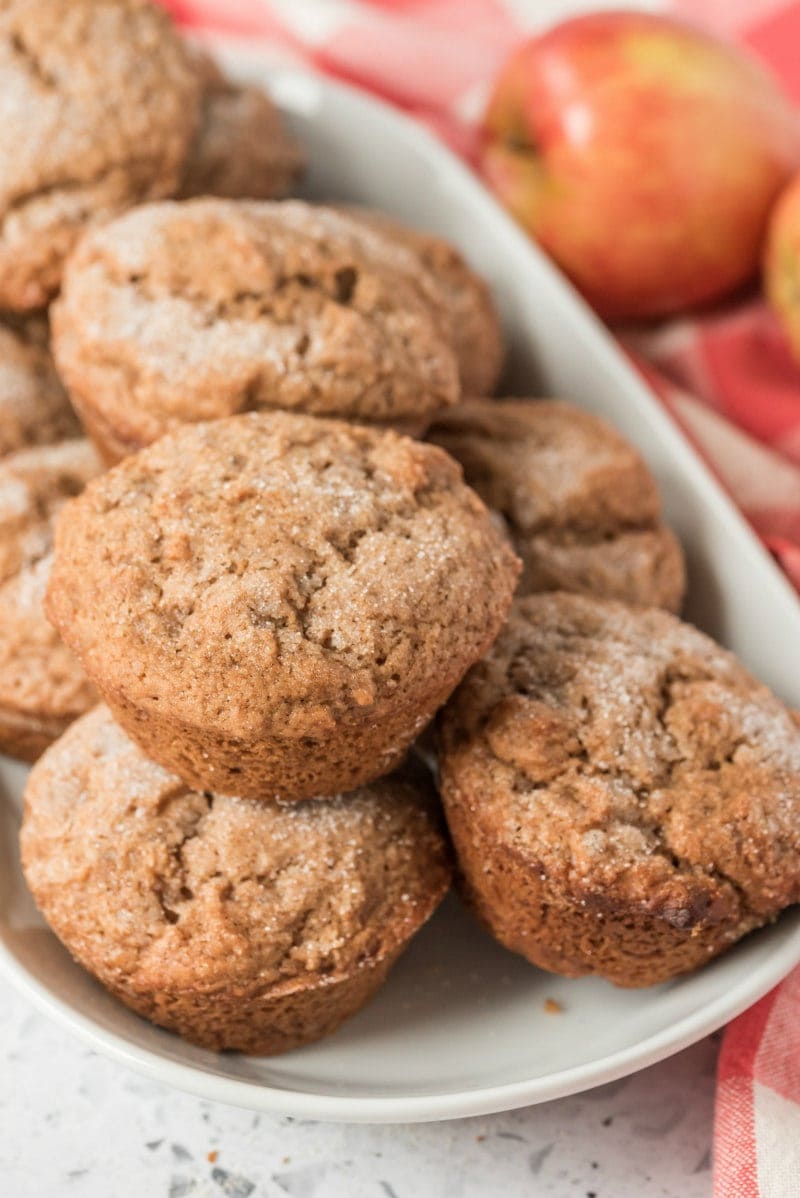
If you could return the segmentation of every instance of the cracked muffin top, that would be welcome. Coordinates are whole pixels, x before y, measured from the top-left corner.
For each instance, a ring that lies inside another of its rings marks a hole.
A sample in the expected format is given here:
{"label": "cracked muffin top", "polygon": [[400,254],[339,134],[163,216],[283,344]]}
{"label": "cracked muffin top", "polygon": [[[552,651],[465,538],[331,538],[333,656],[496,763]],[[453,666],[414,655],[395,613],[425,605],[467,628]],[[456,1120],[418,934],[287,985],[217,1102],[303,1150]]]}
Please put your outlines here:
{"label": "cracked muffin top", "polygon": [[485,832],[576,899],[598,901],[604,908],[648,911],[683,929],[733,922],[750,910],[762,922],[800,897],[800,730],[788,710],[732,656],[697,630],[665,612],[567,594],[529,596],[516,602],[508,625],[484,661],[472,669],[443,712],[440,750],[445,796],[466,804]]}
{"label": "cracked muffin top", "polygon": [[470,267],[455,247],[444,238],[409,227],[380,211],[353,206],[344,209],[352,218],[364,222],[389,238],[412,251],[426,271],[436,280],[441,296],[434,300],[440,308],[443,322],[448,329],[458,360],[462,394],[469,396],[486,396],[495,392],[502,369],[505,351],[499,320],[488,286]]}
{"label": "cracked muffin top", "polygon": [[240,85],[229,81],[209,56],[198,54],[197,68],[203,87],[200,125],[190,150],[180,191],[181,197],[216,196],[233,198],[272,199],[285,195],[302,172],[305,157],[299,144],[285,129],[279,112],[267,94],[259,87]]}
{"label": "cracked muffin top", "polygon": [[656,482],[638,452],[605,422],[568,402],[512,398],[492,401],[470,400],[439,416],[427,435],[461,462],[467,481],[490,507],[502,514],[524,569],[518,593],[565,590],[679,611],[685,590],[685,569],[682,551],[673,533],[661,522],[661,504]]}
{"label": "cracked muffin top", "polygon": [[72,726],[35,767],[27,786],[21,844],[26,879],[49,924],[75,955],[106,980],[138,990],[209,991],[253,984],[290,987],[322,974],[332,980],[399,947],[433,911],[450,884],[450,862],[432,787],[423,771],[409,768],[327,803],[278,804],[198,793],[149,759],[120,730],[105,707],[99,707]]}
{"label": "cracked muffin top", "polygon": [[88,440],[75,439],[48,446],[35,447],[10,455],[0,463],[0,726],[9,721],[11,712],[44,722],[73,719],[96,701],[95,693],[79,665],[45,617],[42,603],[52,560],[53,525],[57,512],[69,498],[78,494],[101,467]]}
{"label": "cracked muffin top", "polygon": [[427,292],[436,286],[413,255],[340,213],[293,200],[280,203],[202,199],[141,207],[85,237],[68,266],[61,298],[53,309],[54,350],[59,370],[91,435],[111,461],[143,446],[176,425],[258,409],[290,409],[412,429],[424,427],[436,411],[458,399],[458,363]]}
{"label": "cracked muffin top", "polygon": [[186,155],[198,121],[200,86],[192,59],[162,10],[144,0],[5,0],[0,6],[0,93],[4,99],[0,133],[0,309],[30,310],[44,305],[58,288],[64,260],[87,225],[110,217],[137,203],[172,193],[180,183]]}
{"label": "cracked muffin top", "polygon": [[463,483],[459,466],[439,449],[395,433],[284,413],[252,413],[215,422],[183,427],[100,477],[64,512],[57,527],[55,563],[48,594],[48,612],[99,687],[156,716],[238,739],[268,731],[289,738],[333,730],[339,717],[386,702],[412,713],[419,696],[452,675],[455,683],[508,606],[518,566],[479,498]]}
{"label": "cracked muffin top", "polygon": [[29,321],[18,326],[0,323],[0,459],[11,453],[36,445],[45,444],[80,435],[80,425],[58,377],[47,343],[46,323]]}

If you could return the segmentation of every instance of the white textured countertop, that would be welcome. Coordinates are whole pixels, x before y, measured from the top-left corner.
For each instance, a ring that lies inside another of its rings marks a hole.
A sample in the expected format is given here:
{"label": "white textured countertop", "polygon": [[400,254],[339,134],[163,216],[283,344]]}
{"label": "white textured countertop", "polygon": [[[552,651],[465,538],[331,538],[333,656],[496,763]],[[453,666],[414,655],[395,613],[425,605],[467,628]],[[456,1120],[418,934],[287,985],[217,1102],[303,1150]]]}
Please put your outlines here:
{"label": "white textured countertop", "polygon": [[649,1070],[573,1098],[495,1116],[435,1124],[374,1127],[317,1123],[267,1116],[203,1101],[150,1082],[93,1052],[39,1014],[0,977],[0,1194],[5,1198],[290,1198],[627,1198],[710,1198],[710,1146],[716,1041],[710,1039]]}

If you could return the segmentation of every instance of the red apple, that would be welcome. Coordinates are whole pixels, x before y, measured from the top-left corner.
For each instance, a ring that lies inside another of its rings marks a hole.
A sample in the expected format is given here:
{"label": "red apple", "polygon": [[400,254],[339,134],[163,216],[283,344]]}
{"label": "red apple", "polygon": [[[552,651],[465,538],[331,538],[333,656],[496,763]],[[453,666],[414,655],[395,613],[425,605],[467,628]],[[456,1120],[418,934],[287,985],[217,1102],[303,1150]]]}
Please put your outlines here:
{"label": "red apple", "polygon": [[771,215],[764,264],[764,278],[767,297],[785,332],[794,357],[800,362],[800,176],[798,176],[782,194]]}
{"label": "red apple", "polygon": [[662,316],[721,297],[754,276],[759,264],[770,206],[800,160],[800,135],[795,111],[766,70],[733,48],[673,19],[637,12],[601,12],[574,18],[523,44],[503,70],[489,105],[483,128],[482,167],[488,182],[514,215],[566,271],[600,313],[613,319]]}

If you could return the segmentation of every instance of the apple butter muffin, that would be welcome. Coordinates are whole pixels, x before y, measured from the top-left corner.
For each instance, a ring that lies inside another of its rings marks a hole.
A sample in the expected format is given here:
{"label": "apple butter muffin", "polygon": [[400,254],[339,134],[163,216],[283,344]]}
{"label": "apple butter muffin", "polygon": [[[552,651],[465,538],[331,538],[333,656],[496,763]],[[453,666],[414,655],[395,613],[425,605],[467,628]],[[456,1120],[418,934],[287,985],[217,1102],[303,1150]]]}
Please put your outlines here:
{"label": "apple butter muffin", "polygon": [[198,55],[198,70],[202,84],[202,104],[200,125],[189,153],[180,193],[181,197],[216,196],[232,198],[273,199],[285,196],[303,171],[304,155],[298,143],[285,129],[280,114],[271,99],[261,88],[237,84],[227,79],[213,60],[206,55]]}
{"label": "apple butter muffin", "polygon": [[348,790],[382,775],[394,766],[469,668],[487,650],[505,621],[520,565],[477,495],[463,483],[459,466],[441,450],[389,431],[273,411],[179,428],[99,478],[63,512],[57,527],[55,559],[47,611],[122,725],[149,755],[199,789],[259,798],[301,799]]}
{"label": "apple butter muffin", "polygon": [[661,503],[655,480],[638,453],[611,426],[568,402],[503,398],[496,401],[471,400],[438,418],[428,435],[461,462],[467,482],[503,517],[523,565],[520,593],[565,590],[679,611],[685,591],[685,568],[682,550],[673,532],[661,521]]}
{"label": "apple butter muffin", "polygon": [[45,305],[59,287],[64,260],[85,228],[140,202],[174,193],[180,184],[187,154],[200,117],[200,84],[193,58],[161,9],[145,0],[6,0],[0,7],[0,92],[5,100],[0,132],[0,308],[25,312]]}
{"label": "apple butter muffin", "polygon": [[450,885],[450,856],[433,790],[426,773],[408,768],[354,792],[325,801],[282,805],[194,791],[140,752],[101,705],[71,727],[34,767],[27,786],[21,841],[25,877],[46,921],[78,962],[133,1011],[209,1049],[274,1055],[330,1034],[376,993],[397,957],[437,907]]}
{"label": "apple butter muffin", "polygon": [[441,789],[467,902],[496,938],[540,967],[569,976],[596,974],[626,988],[662,982],[698,967],[800,899],[800,731],[790,712],[733,657],[703,634],[665,611],[555,592],[517,600],[508,624],[485,660],[472,669],[443,712],[440,730]]}
{"label": "apple butter muffin", "polygon": [[54,349],[58,368],[87,430],[106,461],[112,462],[148,444],[175,426],[251,410],[286,409],[420,432],[439,409],[456,402],[460,392],[455,354],[427,293],[429,277],[413,256],[340,213],[298,202],[238,201],[211,198],[144,206],[87,235],[67,266],[62,294],[53,311]]}
{"label": "apple butter muffin", "polygon": [[352,217],[363,221],[391,239],[411,250],[439,286],[441,311],[458,359],[462,393],[467,397],[491,395],[496,389],[504,362],[504,344],[499,319],[488,286],[469,266],[457,249],[444,238],[409,227],[380,211],[356,207],[349,207],[344,210]]}
{"label": "apple butter muffin", "polygon": [[80,492],[101,467],[88,440],[76,439],[20,451],[0,460],[0,751],[31,761],[76,718],[96,703],[98,698],[76,660],[43,614],[43,599],[52,559],[53,520],[66,500]]}
{"label": "apple butter muffin", "polygon": [[56,372],[47,342],[47,327],[44,321],[27,321],[16,323],[0,323],[0,459],[18,450],[79,436],[81,431],[78,420]]}

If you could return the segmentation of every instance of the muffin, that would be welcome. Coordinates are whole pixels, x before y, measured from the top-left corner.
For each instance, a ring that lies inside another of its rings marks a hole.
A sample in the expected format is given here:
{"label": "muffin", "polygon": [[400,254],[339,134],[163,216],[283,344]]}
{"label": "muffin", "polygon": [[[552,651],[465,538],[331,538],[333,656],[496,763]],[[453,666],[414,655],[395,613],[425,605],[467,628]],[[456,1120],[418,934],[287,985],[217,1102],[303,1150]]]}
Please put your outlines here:
{"label": "muffin", "polygon": [[259,798],[300,799],[350,790],[390,771],[468,669],[485,652],[504,623],[519,564],[476,494],[464,485],[457,464],[440,450],[391,432],[283,413],[252,413],[219,421],[182,427],[97,480],[61,515],[47,604],[49,614],[122,725],[149,755],[199,789]]}
{"label": "muffin", "polygon": [[508,624],[484,662],[472,669],[443,712],[439,733],[441,789],[468,905],[499,941],[540,967],[569,976],[596,974],[626,988],[659,983],[698,967],[800,899],[800,731],[790,712],[733,657],[700,632],[666,612],[555,592],[517,600]]}
{"label": "muffin", "polygon": [[278,110],[264,91],[258,87],[237,85],[226,78],[211,58],[202,54],[198,56],[197,67],[202,85],[202,104],[200,125],[189,153],[180,194],[184,198],[207,195],[234,198],[271,199],[285,196],[302,172],[305,158],[298,143],[285,130]]}
{"label": "muffin", "polygon": [[25,760],[34,760],[72,721],[96,703],[98,698],[73,655],[67,650],[44,615],[43,599],[52,559],[53,520],[66,499],[77,494],[101,467],[89,442],[77,439],[20,451],[0,460],[0,751]]}
{"label": "muffin", "polygon": [[353,206],[344,210],[354,218],[362,221],[412,251],[424,267],[436,280],[441,290],[441,311],[458,359],[461,388],[464,396],[486,396],[495,392],[502,370],[505,352],[500,324],[488,286],[468,265],[456,248],[443,238],[408,227],[382,212]]}
{"label": "muffin", "polygon": [[58,377],[47,344],[45,323],[40,322],[15,325],[0,322],[0,459],[19,450],[42,444],[48,444],[80,435],[80,425]]}
{"label": "muffin", "polygon": [[682,550],[674,534],[662,523],[660,498],[654,479],[639,455],[617,432],[596,417],[568,403],[559,401],[505,399],[491,402],[470,401],[440,416],[429,432],[430,439],[450,452],[462,465],[467,482],[475,488],[490,508],[502,514],[523,567],[520,594],[562,590],[680,611],[685,589],[685,568]]}
{"label": "muffin", "polygon": [[200,86],[193,60],[162,11],[144,0],[7,0],[0,8],[0,92],[4,99],[4,118],[0,125],[0,308],[25,311],[44,306],[59,287],[64,260],[85,228],[145,200],[172,194],[180,183],[188,150],[199,120]]}
{"label": "muffin", "polygon": [[260,1054],[282,1053],[331,1033],[376,993],[396,959],[441,901],[450,883],[450,859],[431,785],[423,771],[408,769],[329,802],[282,805],[197,792],[147,758],[125,735],[102,705],[74,724],[33,769],[27,786],[21,841],[24,875],[47,922],[77,961],[132,1010],[206,1048]]}
{"label": "muffin", "polygon": [[112,462],[148,444],[178,425],[250,410],[286,409],[420,431],[438,410],[458,400],[459,388],[455,355],[427,297],[410,253],[396,255],[383,239],[333,211],[294,202],[279,203],[202,199],[145,206],[88,235],[69,262],[61,298],[53,309],[54,350],[59,370],[82,420],[106,461]]}

